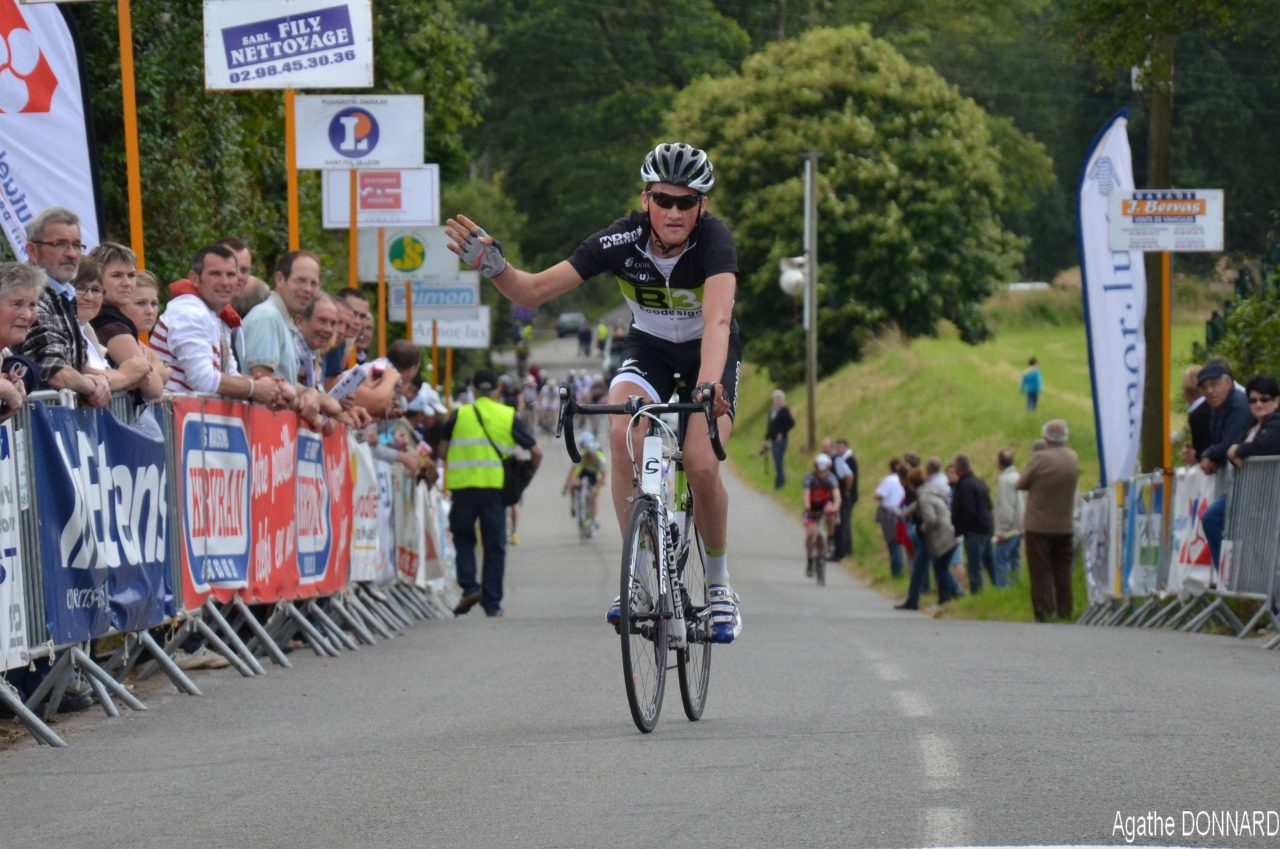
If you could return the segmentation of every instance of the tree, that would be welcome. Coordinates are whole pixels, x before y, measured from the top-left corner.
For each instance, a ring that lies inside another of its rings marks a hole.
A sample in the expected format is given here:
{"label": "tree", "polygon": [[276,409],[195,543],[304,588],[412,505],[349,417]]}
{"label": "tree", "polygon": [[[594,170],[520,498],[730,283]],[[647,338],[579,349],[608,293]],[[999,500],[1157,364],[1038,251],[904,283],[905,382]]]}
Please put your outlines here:
{"label": "tree", "polygon": [[740,75],[699,81],[679,95],[670,114],[672,132],[710,150],[719,175],[712,205],[733,227],[739,250],[740,279],[739,312],[752,357],[766,364],[778,380],[795,380],[802,359],[802,329],[778,320],[794,309],[777,285],[779,259],[801,251],[803,193],[801,155],[810,149],[819,151],[820,369],[828,372],[857,357],[866,338],[891,322],[909,337],[933,334],[941,318],[954,322],[966,342],[979,342],[990,333],[977,307],[998,282],[1012,280],[1021,259],[1021,241],[1001,225],[1000,211],[1014,192],[1048,184],[1052,175],[1043,150],[1004,122],[995,122],[931,70],[915,66],[864,27],[812,30],[796,40],[774,43],[746,61]]}

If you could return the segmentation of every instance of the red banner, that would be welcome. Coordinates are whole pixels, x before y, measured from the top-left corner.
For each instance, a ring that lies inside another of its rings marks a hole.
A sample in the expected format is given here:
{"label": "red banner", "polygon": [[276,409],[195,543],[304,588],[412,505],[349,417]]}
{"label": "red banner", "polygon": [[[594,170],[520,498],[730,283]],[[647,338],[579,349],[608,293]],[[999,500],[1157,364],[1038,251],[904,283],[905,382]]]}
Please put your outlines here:
{"label": "red banner", "polygon": [[252,460],[252,555],[249,585],[243,594],[248,602],[262,603],[299,598],[299,571],[297,553],[297,417],[293,412],[277,412],[254,404],[249,412],[249,438]]}
{"label": "red banner", "polygon": [[322,580],[316,586],[320,595],[328,595],[344,590],[348,584],[353,521],[352,496],[353,490],[353,470],[346,428],[339,428],[324,438],[324,464],[329,493],[331,544],[328,567]]}

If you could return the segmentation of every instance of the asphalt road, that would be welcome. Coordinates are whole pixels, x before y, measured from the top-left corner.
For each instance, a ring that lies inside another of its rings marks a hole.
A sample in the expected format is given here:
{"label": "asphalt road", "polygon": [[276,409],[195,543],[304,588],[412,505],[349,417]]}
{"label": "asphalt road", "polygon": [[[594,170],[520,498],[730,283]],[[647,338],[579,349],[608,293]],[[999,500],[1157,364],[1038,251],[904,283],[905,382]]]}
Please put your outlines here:
{"label": "asphalt road", "polygon": [[893,847],[1073,844],[1124,845],[1115,817],[1174,816],[1175,833],[1143,845],[1277,846],[1280,837],[1198,837],[1181,832],[1183,812],[1280,809],[1275,760],[1280,653],[1222,637],[1076,627],[940,621],[898,610],[836,569],[821,589],[802,576],[800,523],[762,497],[733,482],[731,570],[745,609],[745,631],[736,645],[714,649],[710,700],[702,722],[684,719],[673,672],[660,725],[651,736],[636,732],[625,704],[617,639],[602,619],[617,586],[618,532],[608,517],[597,541],[579,546],[559,489],[569,465],[561,449],[547,445],[547,461],[530,491],[508,559],[506,617],[420,623],[400,638],[331,660],[296,651],[294,667],[246,681],[230,669],[198,672],[203,698],[186,697],[166,686],[147,697],[150,710],[109,720],[98,711],[68,717],[55,725],[71,748],[53,751],[24,741],[0,753],[1,846],[262,847]]}

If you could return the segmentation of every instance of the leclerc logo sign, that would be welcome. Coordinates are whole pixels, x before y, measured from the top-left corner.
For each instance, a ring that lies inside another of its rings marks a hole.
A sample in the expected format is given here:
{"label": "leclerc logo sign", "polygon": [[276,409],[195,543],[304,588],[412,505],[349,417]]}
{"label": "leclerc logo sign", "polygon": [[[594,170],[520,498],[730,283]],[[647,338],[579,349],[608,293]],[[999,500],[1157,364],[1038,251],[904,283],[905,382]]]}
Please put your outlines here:
{"label": "leclerc logo sign", "polygon": [[304,169],[337,169],[416,168],[422,165],[424,141],[424,103],[422,95],[352,96],[296,96],[295,111],[298,167]]}
{"label": "leclerc logo sign", "polygon": [[371,155],[378,143],[379,129],[377,120],[370,112],[362,108],[352,107],[341,111],[334,116],[329,127],[329,140],[334,149],[340,154],[349,158],[362,158]]}
{"label": "leclerc logo sign", "polygon": [[22,13],[13,0],[0,0],[0,113],[49,113],[58,81],[49,62],[41,51],[38,42]]}

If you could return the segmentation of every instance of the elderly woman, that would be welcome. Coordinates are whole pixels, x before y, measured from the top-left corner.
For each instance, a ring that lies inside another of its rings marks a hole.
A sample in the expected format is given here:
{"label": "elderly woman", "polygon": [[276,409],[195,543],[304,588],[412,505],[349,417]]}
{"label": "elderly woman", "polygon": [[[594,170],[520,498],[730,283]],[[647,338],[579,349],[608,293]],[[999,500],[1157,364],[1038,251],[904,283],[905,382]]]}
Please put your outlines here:
{"label": "elderly woman", "polygon": [[34,388],[37,375],[34,365],[24,357],[13,354],[25,339],[28,331],[35,318],[36,304],[45,281],[41,272],[32,265],[14,262],[0,262],[0,342],[3,361],[0,377],[0,421],[9,418],[22,406],[27,392]]}
{"label": "elderly woman", "polygon": [[907,599],[895,608],[906,610],[917,610],[927,568],[931,562],[939,592],[938,604],[943,604],[954,598],[947,576],[953,556],[958,550],[957,539],[951,521],[951,515],[946,496],[937,487],[928,485],[926,471],[918,466],[908,471],[907,484],[917,498],[908,511],[910,518],[916,523],[921,541],[921,550],[913,560],[911,577]]}

